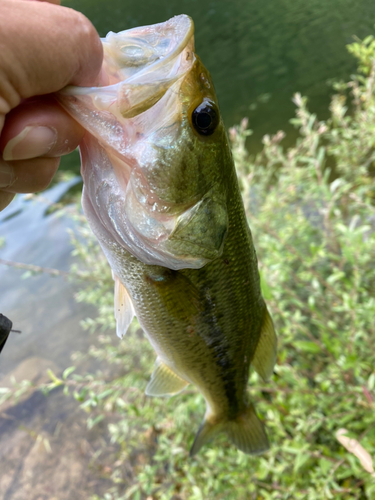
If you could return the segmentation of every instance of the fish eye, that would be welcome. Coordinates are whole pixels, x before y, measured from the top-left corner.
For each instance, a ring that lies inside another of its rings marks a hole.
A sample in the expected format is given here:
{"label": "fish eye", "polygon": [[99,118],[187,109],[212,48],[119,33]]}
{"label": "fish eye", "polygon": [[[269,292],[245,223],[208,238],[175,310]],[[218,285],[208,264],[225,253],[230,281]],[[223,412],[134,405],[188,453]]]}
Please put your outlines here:
{"label": "fish eye", "polygon": [[207,136],[212,134],[215,130],[219,122],[219,115],[215,105],[210,101],[205,99],[200,105],[195,108],[192,114],[192,122],[194,127],[199,134]]}

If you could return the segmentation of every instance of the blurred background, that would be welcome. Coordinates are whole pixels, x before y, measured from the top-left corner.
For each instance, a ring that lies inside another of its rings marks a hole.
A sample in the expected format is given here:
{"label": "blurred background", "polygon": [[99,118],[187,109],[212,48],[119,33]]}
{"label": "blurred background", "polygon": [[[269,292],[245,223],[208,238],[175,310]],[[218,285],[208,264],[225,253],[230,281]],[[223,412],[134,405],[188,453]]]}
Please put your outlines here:
{"label": "blurred background", "polygon": [[[194,19],[196,51],[212,75],[224,120],[228,128],[249,117],[249,128],[254,132],[247,139],[247,149],[254,154],[262,150],[262,136],[282,130],[286,132],[285,147],[293,145],[298,133],[289,122],[294,114],[293,94],[297,91],[309,98],[309,109],[321,119],[327,119],[333,81],[348,80],[357,63],[345,48],[347,44],[374,32],[375,6],[373,0],[308,0],[271,0],[260,2],[256,0],[173,0],[156,2],[149,0],[64,0],[64,5],[82,12],[91,20],[101,36],[137,26],[161,22],[183,12]],[[80,374],[100,367],[100,361],[77,358],[72,363],[71,356],[76,351],[86,352],[95,340],[81,328],[80,321],[96,314],[95,307],[77,303],[74,297],[78,289],[67,277],[74,258],[67,229],[75,230],[75,223],[66,212],[62,214],[51,207],[67,198],[67,194],[80,189],[79,180],[65,177],[39,197],[20,197],[0,214],[0,312],[10,318],[21,334],[11,334],[0,358],[0,387],[9,388],[27,378],[35,384],[48,379],[45,374],[48,367],[58,374],[73,363]],[[0,411],[0,497],[6,500],[25,499],[77,499],[104,492],[109,483],[105,471],[93,468],[92,463],[105,438],[95,430],[87,429],[85,421],[73,400],[69,402],[58,389],[48,398],[24,388],[26,396],[16,405],[5,404]],[[79,174],[79,155],[75,152],[62,160],[62,171]],[[107,454],[115,453],[108,443]],[[34,274],[25,280],[25,273]]]}

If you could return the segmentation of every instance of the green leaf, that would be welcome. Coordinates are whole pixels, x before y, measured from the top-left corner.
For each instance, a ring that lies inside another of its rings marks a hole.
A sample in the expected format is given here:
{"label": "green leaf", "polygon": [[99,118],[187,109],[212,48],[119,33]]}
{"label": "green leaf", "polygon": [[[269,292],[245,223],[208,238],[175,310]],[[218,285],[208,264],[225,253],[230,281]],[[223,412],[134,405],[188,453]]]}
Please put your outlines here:
{"label": "green leaf", "polygon": [[314,342],[306,341],[294,341],[293,344],[296,348],[301,350],[304,351],[312,353],[318,353],[322,351],[321,347],[315,343]]}
{"label": "green leaf", "polygon": [[62,378],[64,380],[66,380],[69,376],[69,375],[75,371],[76,367],[72,366],[67,368],[66,368],[63,373]]}

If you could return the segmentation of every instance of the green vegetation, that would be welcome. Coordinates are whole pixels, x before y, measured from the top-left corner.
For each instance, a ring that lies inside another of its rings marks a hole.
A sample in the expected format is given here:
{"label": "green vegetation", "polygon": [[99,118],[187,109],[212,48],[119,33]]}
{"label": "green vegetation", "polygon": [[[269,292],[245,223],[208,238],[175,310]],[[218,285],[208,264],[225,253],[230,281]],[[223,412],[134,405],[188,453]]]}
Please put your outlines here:
{"label": "green vegetation", "polygon": [[349,437],[357,440],[375,459],[375,182],[373,176],[375,159],[375,38],[369,37],[363,41],[349,45],[349,51],[359,59],[359,73],[348,84],[338,84],[331,102],[329,121],[321,122],[308,111],[306,100],[297,94],[294,99],[297,109],[293,122],[300,132],[295,146],[285,151],[282,146],[283,132],[264,138],[264,149],[255,159],[246,151],[247,121],[231,130],[230,135],[247,213],[258,254],[264,294],[274,319],[279,338],[278,360],[273,379],[265,385],[254,372],[250,376],[249,389],[259,414],[265,419],[272,449],[262,456],[250,457],[238,451],[221,436],[192,460],[187,454],[204,412],[204,400],[193,387],[170,399],[147,398],[143,392],[153,368],[155,354],[135,321],[132,330],[119,345],[114,341],[113,286],[110,270],[96,242],[82,220],[82,235],[75,240],[76,252],[83,263],[73,271],[83,287],[77,299],[97,305],[99,317],[86,319],[85,326],[95,331],[103,330],[89,354],[109,365],[108,374],[77,376],[68,368],[61,379],[51,375],[50,389],[60,385],[77,399],[88,413],[88,427],[101,422],[107,425],[111,439],[118,447],[117,460],[110,465],[108,475],[113,485],[102,500],[174,500],[347,499],[370,500],[375,498],[375,477],[368,459],[359,460],[357,451],[350,452],[337,440],[336,433],[342,428]]}

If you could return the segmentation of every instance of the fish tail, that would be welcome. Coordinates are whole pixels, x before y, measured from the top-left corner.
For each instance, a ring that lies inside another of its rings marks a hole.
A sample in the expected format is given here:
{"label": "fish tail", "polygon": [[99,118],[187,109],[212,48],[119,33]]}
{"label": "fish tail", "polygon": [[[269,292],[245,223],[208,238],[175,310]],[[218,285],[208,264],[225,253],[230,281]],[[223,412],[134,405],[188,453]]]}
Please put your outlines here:
{"label": "fish tail", "polygon": [[197,454],[203,445],[210,441],[215,435],[224,430],[222,422],[218,422],[212,423],[209,419],[205,418],[198,431],[190,451],[190,458]]}
{"label": "fish tail", "polygon": [[199,429],[190,452],[191,457],[195,455],[200,449],[205,444],[220,432],[225,432],[228,436],[231,442],[240,450],[248,454],[259,454],[269,449],[269,442],[263,425],[256,413],[253,405],[249,405],[239,416],[231,420],[215,419],[214,423],[207,419],[204,420]]}
{"label": "fish tail", "polygon": [[233,444],[239,449],[245,453],[252,454],[259,454],[269,449],[269,442],[263,424],[258,417],[253,405],[249,405],[242,414],[235,419],[228,422],[225,428],[226,433]]}

